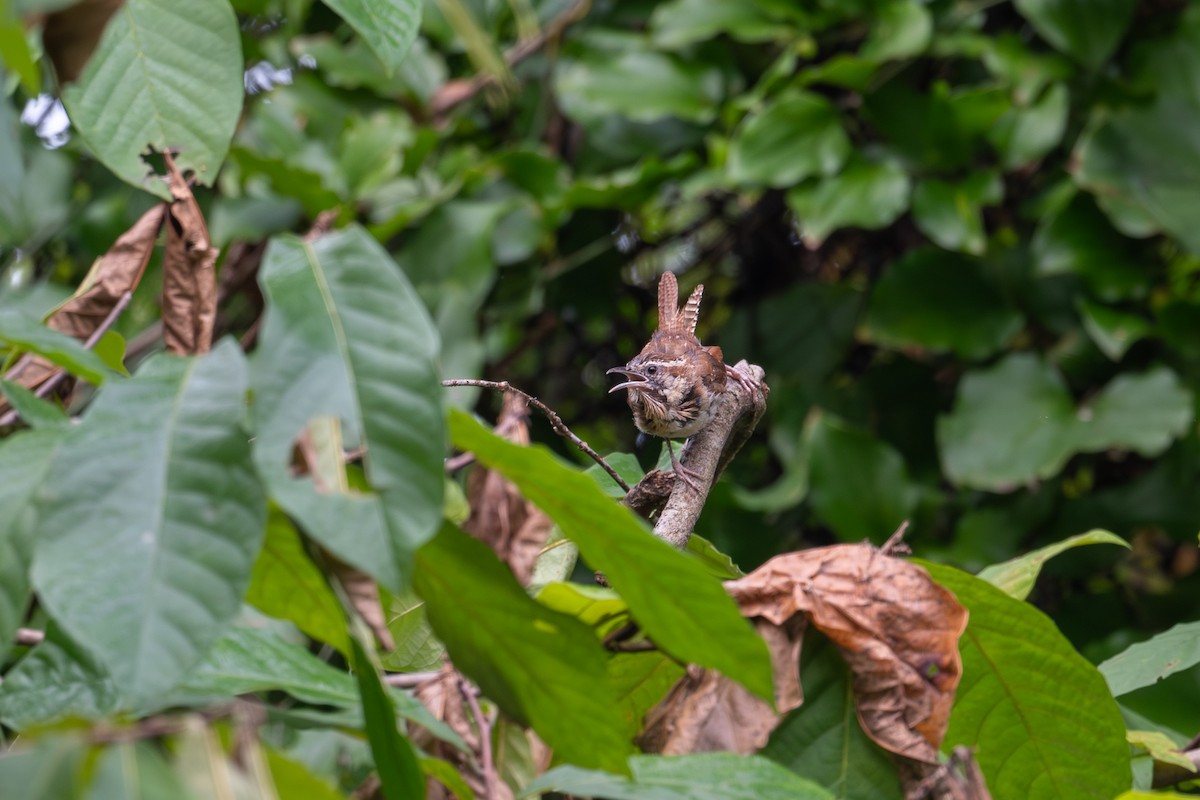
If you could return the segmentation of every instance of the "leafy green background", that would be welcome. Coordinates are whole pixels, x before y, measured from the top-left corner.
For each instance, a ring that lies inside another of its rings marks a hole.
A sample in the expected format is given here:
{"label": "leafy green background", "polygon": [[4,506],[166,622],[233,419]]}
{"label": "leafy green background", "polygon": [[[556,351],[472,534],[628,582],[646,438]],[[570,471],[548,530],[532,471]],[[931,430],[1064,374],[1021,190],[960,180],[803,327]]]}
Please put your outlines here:
{"label": "leafy green background", "polygon": [[[488,643],[518,635],[527,658],[559,641],[587,663],[562,692],[607,744],[569,769],[608,767],[609,792],[664,791],[678,773],[627,758],[622,730],[671,683],[673,663],[638,653],[606,658],[575,623],[553,629],[564,613],[594,627],[579,608],[526,599],[481,548],[448,548],[441,460],[449,438],[520,481],[619,592],[619,605],[676,657],[713,666],[765,694],[764,655],[722,598],[709,554],[706,568],[638,539],[645,531],[571,468],[585,460],[535,418],[532,437],[560,457],[496,444],[461,412],[494,417],[498,400],[473,389],[440,390],[437,376],[504,379],[537,395],[627,474],[658,461],[658,443],[639,445],[622,397],[608,395],[605,371],[636,354],[654,324],[654,283],[665,269],[706,287],[700,338],[764,367],[772,390],[767,417],[708,501],[697,532],[745,571],[781,552],[844,541],[883,541],[904,519],[916,554],[973,573],[1098,529],[1131,546],[1059,548],[981,574],[1028,604],[945,570],[973,612],[964,658],[975,698],[988,698],[988,679],[970,672],[989,656],[1024,683],[1004,708],[1017,716],[1057,679],[1026,668],[1051,654],[1063,681],[1097,701],[1093,757],[1119,762],[1121,723],[1185,741],[1200,728],[1197,667],[1160,658],[1198,617],[1200,448],[1195,418],[1200,381],[1200,201],[1200,10],[1178,0],[812,0],[626,0],[578,6],[565,0],[337,2],[286,0],[127,0],[76,83],[58,82],[39,14],[64,8],[62,0],[8,0],[0,9],[0,345],[39,352],[101,388],[57,409],[4,385],[37,431],[6,430],[0,449],[0,548],[0,719],[11,731],[69,716],[135,715],[273,689],[295,699],[260,758],[277,785],[353,788],[381,748],[409,747],[386,718],[364,719],[358,695],[384,692],[364,671],[383,665],[435,664],[444,643],[501,709],[547,729],[564,753],[581,753],[542,696],[511,691],[522,680]],[[90,354],[34,324],[73,291],[94,261],[166,189],[149,174],[162,147],[178,148],[218,247],[266,245],[261,275],[226,298],[217,331],[257,341],[245,359],[228,339],[207,357],[179,363],[135,343],[159,317],[157,257],[102,352]],[[817,650],[808,712],[787,719],[764,755],[829,789],[867,797],[896,793],[868,741],[823,741],[817,726],[853,732],[843,673]],[[312,544],[365,570],[383,585],[397,650],[362,657]],[[95,773],[112,787],[191,785],[223,745],[197,735],[169,757],[140,745],[107,750]],[[1095,797],[1127,779],[1121,763],[1090,773],[1067,760],[989,750],[973,692],[964,692],[950,738],[979,747],[983,766],[1022,779],[1095,780]],[[317,417],[349,448],[371,447],[326,493],[287,471],[293,439]],[[35,769],[52,778],[86,756],[82,742],[65,737],[0,763],[0,783]],[[456,629],[457,575],[469,574],[479,595],[505,597],[469,636]],[[49,110],[22,112],[40,88],[63,98],[72,127],[55,131]],[[324,693],[306,635],[327,660],[359,674]],[[249,631],[286,666],[271,676],[236,639]],[[48,641],[33,650],[11,644],[21,624],[47,629]],[[1004,636],[1015,625],[1038,630],[1032,654]],[[314,243],[300,238],[324,211],[335,231]],[[739,771],[715,760],[692,775],[737,780]],[[543,785],[580,786],[596,776],[565,770]],[[813,767],[837,747],[857,769]],[[409,695],[391,692],[399,717],[422,715]],[[127,341],[132,379],[110,369]],[[391,786],[414,781],[408,749]],[[1145,667],[1118,654],[1144,639]],[[528,668],[541,677],[563,668],[549,656]],[[581,689],[604,673],[614,696]],[[1111,708],[1094,663],[1121,705]]]}

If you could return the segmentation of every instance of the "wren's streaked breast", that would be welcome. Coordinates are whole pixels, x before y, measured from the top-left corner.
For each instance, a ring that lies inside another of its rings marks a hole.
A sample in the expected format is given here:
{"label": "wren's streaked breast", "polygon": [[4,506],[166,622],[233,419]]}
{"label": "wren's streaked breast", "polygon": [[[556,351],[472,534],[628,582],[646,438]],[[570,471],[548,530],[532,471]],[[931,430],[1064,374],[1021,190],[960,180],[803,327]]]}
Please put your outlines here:
{"label": "wren's streaked breast", "polygon": [[629,379],[611,388],[610,392],[625,389],[635,424],[642,432],[668,440],[668,448],[677,473],[683,472],[675,460],[669,440],[688,438],[703,429],[715,415],[718,399],[726,389],[727,373],[720,347],[704,347],[694,334],[704,286],[697,286],[682,309],[678,308],[678,288],[674,274],[667,272],[661,277],[658,296],[659,316],[658,328],[641,352],[623,367],[613,367],[608,373],[619,373]]}

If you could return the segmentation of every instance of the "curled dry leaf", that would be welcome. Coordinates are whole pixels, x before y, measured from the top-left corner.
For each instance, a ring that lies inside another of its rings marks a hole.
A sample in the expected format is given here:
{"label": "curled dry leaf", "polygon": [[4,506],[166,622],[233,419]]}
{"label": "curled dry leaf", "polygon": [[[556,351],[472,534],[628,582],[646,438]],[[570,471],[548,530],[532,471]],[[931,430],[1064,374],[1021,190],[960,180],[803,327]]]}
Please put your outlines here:
{"label": "curled dry leaf", "polygon": [[745,615],[782,626],[801,614],[837,645],[852,672],[858,717],[866,733],[885,749],[914,760],[935,764],[962,669],[957,642],[967,623],[967,613],[950,592],[933,581],[925,570],[909,562],[887,556],[868,544],[824,547],[775,557],[748,576],[725,584]]}
{"label": "curled dry leaf", "polygon": [[[492,548],[510,567],[520,583],[528,584],[538,555],[554,524],[542,511],[521,496],[517,488],[497,473],[477,466],[468,477],[467,494],[471,513],[463,529]],[[516,393],[506,392],[495,430],[497,434],[518,444],[528,445],[530,441],[528,427],[528,402]]]}
{"label": "curled dry leaf", "polygon": [[[483,775],[479,731],[459,687],[463,677],[447,661],[436,676],[416,687],[415,695],[437,719],[445,723],[464,740],[470,752],[464,752],[437,738],[418,725],[410,726],[410,735],[413,743],[431,756],[446,760],[456,767],[478,797],[486,797],[486,782]],[[545,771],[549,766],[551,752],[532,731],[524,731],[537,773]],[[496,800],[512,800],[515,788],[504,780],[494,780],[492,797]],[[426,800],[449,800],[454,796],[440,784],[430,780],[427,785]],[[495,769],[501,778],[507,772],[504,753],[497,750]]]}
{"label": "curled dry leaf", "polygon": [[748,754],[756,752],[764,746],[783,715],[801,705],[802,697],[798,668],[800,650],[806,623],[804,616],[796,616],[779,626],[761,619],[756,622],[757,629],[767,642],[771,653],[775,691],[775,708],[740,685],[717,672],[692,666],[661,703],[648,713],[638,743],[644,751],[672,755],[700,752],[727,751]]}
{"label": "curled dry leaf", "polygon": [[166,245],[163,264],[163,331],[166,350],[179,355],[206,353],[211,347],[216,311],[217,287],[214,268],[220,249],[212,246],[204,218],[192,193],[169,153],[164,154],[173,201],[169,206]]}
{"label": "curled dry leaf", "polygon": [[[141,216],[126,232],[121,235],[105,255],[97,259],[71,298],[53,312],[46,322],[48,327],[86,342],[105,322],[126,294],[132,292],[138,285],[155,246],[164,216],[164,206],[156,205]],[[33,390],[62,369],[38,356],[27,354],[19,359],[4,377]],[[6,403],[0,402],[0,412],[8,408]]]}

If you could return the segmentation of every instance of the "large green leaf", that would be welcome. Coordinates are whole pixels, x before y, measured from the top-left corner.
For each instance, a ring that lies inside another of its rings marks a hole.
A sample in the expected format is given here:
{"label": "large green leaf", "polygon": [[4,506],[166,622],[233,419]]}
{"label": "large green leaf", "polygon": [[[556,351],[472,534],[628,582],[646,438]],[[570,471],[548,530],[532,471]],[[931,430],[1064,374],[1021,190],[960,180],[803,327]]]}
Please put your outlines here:
{"label": "large green leaf", "polygon": [[164,355],[150,360],[134,378],[105,388],[82,422],[62,444],[38,497],[41,537],[36,545],[32,576],[41,600],[64,629],[105,664],[122,694],[141,701],[171,688],[202,656],[239,609],[263,533],[266,511],[262,490],[251,466],[248,437],[240,425],[245,412],[246,364],[234,341],[226,340],[204,358],[183,359]]}
{"label": "large green leaf", "polygon": [[211,186],[224,160],[241,111],[244,96],[241,39],[237,20],[227,0],[191,0],[183,4],[172,0],[127,0],[113,16],[77,84],[66,86],[62,95],[73,124],[98,158],[124,181],[170,199],[165,182],[147,182],[148,167],[141,157],[149,147],[160,152],[171,149],[180,170],[193,172],[198,182]]}
{"label": "large green leaf", "polygon": [[1056,371],[1031,354],[1017,353],[1008,356],[993,367],[968,373],[960,383],[953,413],[938,419],[937,434],[945,475],[957,484],[1006,492],[1027,481],[1052,476],[1062,467],[1072,450],[1075,409],[1063,381]]}
{"label": "large green leaf", "polygon": [[1140,254],[1133,241],[1114,230],[1091,196],[1081,191],[1059,209],[1042,220],[1031,242],[1031,249],[1038,274],[1046,276],[1068,274],[1078,275],[1098,298],[1111,301],[1143,297],[1150,286],[1150,277],[1144,267],[1144,256]]}
{"label": "large green leaf", "polygon": [[367,43],[383,63],[389,76],[399,67],[416,38],[419,29],[423,4],[418,0],[326,0],[326,4],[340,15]]}
{"label": "large green leaf", "polygon": [[[351,227],[310,242],[289,235],[271,240],[260,278],[267,300],[267,312],[254,369],[255,460],[273,498],[311,535],[339,556],[395,589],[405,584],[414,551],[434,534],[441,516],[443,495],[441,390],[435,365],[437,337],[430,319],[407,279],[384,250],[361,228]],[[314,417],[330,415],[340,417],[347,447],[365,447],[365,475],[372,492],[318,491],[309,477],[294,477],[289,470],[294,443]]]}
{"label": "large green leaf", "polygon": [[37,516],[32,500],[43,481],[63,437],[63,431],[51,429],[14,435],[0,444],[0,526],[0,664],[9,651],[16,631],[24,619],[31,595],[29,572],[37,529]]}
{"label": "large green leaf", "polygon": [[730,144],[727,168],[730,179],[735,183],[786,187],[811,176],[832,174],[840,168],[851,151],[850,142],[842,128],[837,109],[827,100],[816,94],[796,91],[786,93],[776,98],[760,111],[748,116]]}
{"label": "large green leaf", "polygon": [[1108,531],[1096,529],[1046,546],[1000,564],[995,564],[980,571],[976,577],[987,581],[1016,599],[1024,600],[1031,591],[1043,565],[1051,558],[1075,547],[1093,544],[1113,544],[1130,547],[1124,540]]}
{"label": "large green leaf", "polygon": [[586,797],[602,797],[614,800],[832,800],[833,795],[817,785],[760,756],[729,753],[705,753],[677,756],[634,756],[629,759],[632,779],[571,766],[557,766],[527,786],[518,796],[529,797],[551,791]]}
{"label": "large green leaf", "polygon": [[872,230],[885,227],[895,221],[909,206],[910,180],[907,172],[899,165],[890,161],[875,163],[860,159],[851,161],[839,175],[822,179],[813,179],[792,189],[787,196],[788,205],[798,217],[797,224],[806,242],[815,249],[831,232],[843,227],[858,227]]}
{"label": "large green leaf", "polygon": [[724,34],[737,41],[750,42],[766,41],[795,35],[795,29],[774,19],[768,3],[744,2],[740,0],[672,0],[656,6],[649,21],[654,43],[664,49],[677,49]]}
{"label": "large green leaf", "polygon": [[840,655],[824,636],[810,632],[805,637],[800,677],[804,688],[804,704],[781,720],[761,754],[828,789],[840,800],[898,800],[903,796],[894,765],[889,755],[866,735],[857,717],[849,671]]}
{"label": "large green leaf", "polygon": [[481,463],[510,479],[528,499],[545,511],[577,546],[589,565],[603,572],[628,605],[635,619],[657,645],[680,660],[716,669],[763,697],[771,697],[771,672],[765,644],[743,618],[718,581],[709,575],[699,562],[679,552],[652,535],[644,523],[628,509],[610,500],[591,478],[564,464],[541,447],[520,447],[494,435],[462,411],[451,410],[450,427],[454,446],[473,452]]}
{"label": "large green leaf", "polygon": [[870,336],[876,341],[892,347],[922,347],[937,351],[950,351],[966,358],[984,358],[1006,345],[1022,328],[1022,317],[983,273],[981,264],[973,259],[929,248],[912,251],[888,269],[875,287],[868,314],[867,325]]}
{"label": "large green leaf", "polygon": [[0,392],[25,423],[34,428],[49,428],[70,426],[70,419],[61,407],[50,401],[40,398],[21,384],[0,378]]}
{"label": "large green leaf", "polygon": [[424,795],[425,783],[413,746],[398,730],[391,699],[380,680],[377,666],[369,656],[357,637],[351,637],[354,670],[359,689],[367,734],[385,800],[410,800]]}
{"label": "large green leaf", "polygon": [[19,312],[3,310],[0,314],[0,340],[21,350],[34,353],[97,385],[102,384],[110,373],[103,360],[73,337],[47,327],[37,320]]}
{"label": "large green leaf", "polygon": [[909,480],[903,457],[890,446],[868,434],[823,414],[813,428],[809,442],[810,500],[817,515],[834,530],[843,541],[859,541],[865,539],[881,543],[913,512],[917,501],[917,489]]}
{"label": "large green leaf", "polygon": [[278,618],[290,620],[300,629],[317,640],[331,644],[344,654],[349,651],[346,629],[347,620],[341,606],[325,578],[307,554],[299,535],[288,518],[276,509],[272,509],[267,522],[265,540],[255,563],[245,600],[265,613]]}
{"label": "large green leaf", "polygon": [[54,736],[41,739],[31,748],[27,746],[10,750],[0,757],[0,787],[19,787],[21,800],[75,800],[79,797],[80,772],[84,766],[87,755],[87,747],[81,736]]}
{"label": "large green leaf", "polygon": [[564,760],[585,766],[623,772],[633,733],[624,722],[605,678],[605,653],[593,632],[577,620],[546,608],[531,599],[487,546],[448,525],[435,538],[418,552],[414,586],[425,600],[428,618],[457,668],[474,680],[486,696],[517,721],[530,725]]}
{"label": "large green leaf", "polygon": [[1043,37],[1057,48],[1071,55],[1087,66],[1096,69],[1112,54],[1131,20],[1137,0],[1015,0],[1016,7]]}
{"label": "large green leaf", "polygon": [[[1161,230],[1178,238],[1193,254],[1200,253],[1200,227],[1195,225],[1196,210],[1200,205],[1200,143],[1190,133],[1200,119],[1200,99],[1193,90],[1200,75],[1200,8],[1192,6],[1185,13],[1173,37],[1145,44],[1139,64],[1131,76],[1136,83],[1154,93],[1150,101],[1139,101],[1094,117],[1094,123],[1080,141],[1075,156],[1078,166],[1073,172],[1077,182],[1095,194],[1098,201],[1119,229],[1132,236],[1146,236]],[[1089,18],[1099,20],[1104,16],[1088,12]],[[1133,0],[1108,0],[1129,4]]]}
{"label": "large green leaf", "polygon": [[104,748],[97,754],[85,800],[162,800],[162,798],[188,796],[180,777],[165,760],[159,747],[152,741],[122,742]]}
{"label": "large green leaf", "polygon": [[1099,669],[1114,696],[1121,696],[1137,689],[1152,685],[1174,673],[1191,668],[1200,662],[1200,621],[1180,624],[1143,642],[1132,645],[1122,652],[1100,664]]}
{"label": "large green leaf", "polygon": [[964,669],[943,747],[972,746],[994,797],[1024,797],[1033,800],[1068,797],[1111,798],[1131,785],[1130,760],[1123,719],[1099,671],[1082,657],[1043,613],[983,581],[950,567],[923,563],[935,580],[950,589],[970,613],[970,622],[959,644]]}

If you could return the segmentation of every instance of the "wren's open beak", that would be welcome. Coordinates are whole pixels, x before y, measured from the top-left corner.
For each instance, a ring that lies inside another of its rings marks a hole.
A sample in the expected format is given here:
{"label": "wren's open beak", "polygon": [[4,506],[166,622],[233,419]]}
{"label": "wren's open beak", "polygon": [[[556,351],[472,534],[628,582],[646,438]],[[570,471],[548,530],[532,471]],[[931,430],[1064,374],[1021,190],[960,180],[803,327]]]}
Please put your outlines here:
{"label": "wren's open beak", "polygon": [[631,379],[620,383],[610,388],[609,393],[612,393],[622,389],[637,388],[642,388],[647,380],[642,373],[624,366],[614,367],[606,371],[606,374],[621,374]]}

